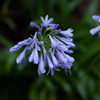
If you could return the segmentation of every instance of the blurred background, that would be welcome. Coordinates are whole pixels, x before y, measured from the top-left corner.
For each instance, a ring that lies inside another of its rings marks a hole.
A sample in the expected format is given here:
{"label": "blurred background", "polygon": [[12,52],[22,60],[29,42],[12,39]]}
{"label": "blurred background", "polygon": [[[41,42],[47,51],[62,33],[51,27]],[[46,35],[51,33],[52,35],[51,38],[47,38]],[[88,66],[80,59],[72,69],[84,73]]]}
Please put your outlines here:
{"label": "blurred background", "polygon": [[[99,40],[97,33],[93,36],[89,33],[90,29],[91,29],[99,25],[100,25],[100,23],[95,22],[92,18],[93,15],[100,15],[100,0],[0,0],[0,100],[100,100],[100,38]],[[47,76],[46,74],[39,76],[37,72],[37,65],[28,62],[28,56],[23,67],[22,66],[21,64],[17,64],[16,61],[16,57],[20,54],[22,50],[21,49],[13,53],[9,53],[9,49],[20,41],[26,39],[31,35],[29,34],[34,34],[35,30],[35,29],[30,26],[30,21],[33,21],[39,24],[41,23],[40,16],[41,16],[45,17],[48,13],[49,17],[50,18],[54,18],[54,23],[59,24],[59,28],[63,30],[70,28],[74,29],[73,34],[74,34],[73,39],[73,41],[77,47],[73,48],[74,52],[71,56],[75,57],[75,61],[71,69],[72,75],[65,75],[64,70],[60,69],[62,70],[59,72],[55,72],[54,76],[49,75]]]}

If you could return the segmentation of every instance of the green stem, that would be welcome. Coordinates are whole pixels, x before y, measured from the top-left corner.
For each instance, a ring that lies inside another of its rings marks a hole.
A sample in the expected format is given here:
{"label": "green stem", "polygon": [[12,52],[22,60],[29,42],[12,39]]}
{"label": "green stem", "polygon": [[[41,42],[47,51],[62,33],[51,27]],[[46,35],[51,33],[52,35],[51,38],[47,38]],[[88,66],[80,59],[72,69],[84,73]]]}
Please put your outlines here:
{"label": "green stem", "polygon": [[47,30],[45,30],[43,34],[43,38],[45,34]]}
{"label": "green stem", "polygon": [[44,38],[44,42],[48,36],[52,33],[54,32],[52,31]]}
{"label": "green stem", "polygon": [[33,39],[33,35],[31,34],[30,35]]}

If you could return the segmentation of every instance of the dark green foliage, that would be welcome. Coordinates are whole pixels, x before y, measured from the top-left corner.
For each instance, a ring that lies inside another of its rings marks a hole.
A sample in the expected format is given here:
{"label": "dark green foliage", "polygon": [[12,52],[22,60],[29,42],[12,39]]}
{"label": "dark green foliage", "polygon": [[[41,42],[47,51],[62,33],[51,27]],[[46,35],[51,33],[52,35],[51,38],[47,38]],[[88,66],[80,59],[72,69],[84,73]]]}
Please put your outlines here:
{"label": "dark green foliage", "polygon": [[[1,0],[0,3],[0,81],[0,100],[100,100],[100,40],[97,35],[97,34],[93,36],[89,33],[90,29],[100,25],[100,23],[96,23],[92,18],[92,15],[100,15],[100,0]],[[75,58],[75,62],[72,68],[71,67],[72,75],[67,74],[69,75],[66,76],[63,70],[59,72],[55,72],[54,76],[48,75],[49,76],[44,75],[38,76],[37,69],[37,65],[28,62],[28,55],[27,55],[24,66],[22,68],[22,65],[16,63],[16,57],[21,53],[22,49],[14,53],[13,54],[9,53],[9,48],[13,46],[18,42],[27,38],[31,35],[29,34],[34,34],[35,30],[35,28],[33,28],[29,25],[31,20],[38,24],[41,23],[40,18],[40,16],[46,17],[44,16],[48,14],[50,19],[50,17],[54,18],[54,23],[59,23],[59,28],[65,30],[69,28],[71,28],[75,31],[73,31],[74,36],[73,37],[73,41],[76,45],[75,49],[73,47],[74,53],[70,55]]]}

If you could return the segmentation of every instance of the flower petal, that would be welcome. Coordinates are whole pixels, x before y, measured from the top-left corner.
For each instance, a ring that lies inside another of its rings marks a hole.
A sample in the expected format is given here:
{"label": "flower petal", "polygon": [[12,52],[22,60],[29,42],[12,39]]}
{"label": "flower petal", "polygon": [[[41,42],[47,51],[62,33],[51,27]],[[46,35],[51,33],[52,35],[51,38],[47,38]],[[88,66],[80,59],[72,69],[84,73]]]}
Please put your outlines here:
{"label": "flower petal", "polygon": [[98,15],[93,15],[92,17],[96,22],[100,22],[100,16]]}
{"label": "flower petal", "polygon": [[57,50],[56,54],[58,59],[62,62],[66,63],[67,61],[67,60],[60,51]]}
{"label": "flower petal", "polygon": [[28,49],[27,50],[28,46],[27,46],[21,54],[17,56],[19,57],[16,58],[16,62],[19,63],[21,63],[25,58],[26,53]]}
{"label": "flower petal", "polygon": [[37,64],[38,64],[39,59],[38,54],[37,48],[35,48],[34,53],[33,60],[34,58],[34,63]]}
{"label": "flower petal", "polygon": [[36,28],[40,27],[34,22],[30,22],[30,25],[34,27],[38,27]]}
{"label": "flower petal", "polygon": [[48,55],[47,54],[47,58],[48,64],[50,69],[53,68],[53,64],[50,59]]}
{"label": "flower petal", "polygon": [[93,35],[100,31],[100,24],[99,26],[90,30],[91,35]]}
{"label": "flower petal", "polygon": [[72,37],[73,35],[74,34],[70,33],[74,31],[70,28],[65,31],[61,31],[60,33],[65,36],[67,37],[68,36]]}
{"label": "flower petal", "polygon": [[19,44],[15,45],[15,46],[10,48],[10,52],[12,52],[12,53],[18,50],[23,46],[21,45],[17,45]]}
{"label": "flower petal", "polygon": [[42,53],[41,55],[38,67],[38,74],[41,75],[43,73],[45,73],[44,64]]}
{"label": "flower petal", "polygon": [[52,59],[53,62],[55,66],[58,66],[58,62],[56,58],[52,52],[53,51],[50,51]]}
{"label": "flower petal", "polygon": [[29,37],[29,38],[22,41],[18,42],[18,44],[13,47],[10,48],[10,52],[14,53],[12,52],[19,50],[22,46],[27,45],[28,45],[32,42],[32,38]]}
{"label": "flower petal", "polygon": [[33,59],[35,53],[35,49],[34,48],[29,58],[29,62],[33,62],[33,61],[34,57]]}

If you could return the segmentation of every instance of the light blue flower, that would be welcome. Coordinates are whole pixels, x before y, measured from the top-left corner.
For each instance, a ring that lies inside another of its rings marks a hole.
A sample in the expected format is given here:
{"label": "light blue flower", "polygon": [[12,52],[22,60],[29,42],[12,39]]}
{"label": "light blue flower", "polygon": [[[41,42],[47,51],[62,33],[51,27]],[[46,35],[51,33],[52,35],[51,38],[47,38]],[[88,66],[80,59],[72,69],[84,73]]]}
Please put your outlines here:
{"label": "light blue flower", "polygon": [[72,40],[60,37],[58,37],[60,40],[71,47],[75,47],[75,45],[76,44],[72,43]]}
{"label": "light blue flower", "polygon": [[53,18],[48,19],[48,15],[46,15],[45,20],[41,15],[42,24],[40,24],[44,27],[50,26],[50,24],[53,20]]}
{"label": "light blue flower", "polygon": [[44,60],[46,64],[47,63],[46,59],[47,61],[47,52],[44,46],[44,42],[42,45],[43,49]]}
{"label": "light blue flower", "polygon": [[28,50],[31,50],[34,46],[36,44],[39,42],[37,36],[37,32],[35,32],[35,34],[32,40],[31,39],[31,44],[29,45]]}
{"label": "light blue flower", "polygon": [[18,42],[18,44],[13,47],[10,48],[10,52],[12,52],[12,53],[20,49],[22,46],[31,44],[32,40],[33,39],[29,37],[29,38],[24,40],[20,42]]}
{"label": "light blue flower", "polygon": [[59,25],[60,24],[50,24],[48,28],[46,29],[49,30],[47,29],[56,30]]}
{"label": "light blue flower", "polygon": [[69,50],[69,48],[66,52],[70,54],[73,53],[73,50]]}
{"label": "light blue flower", "polygon": [[51,46],[54,50],[54,52],[56,48],[60,50],[62,50],[67,51],[69,47],[65,45],[65,44],[61,42],[57,39],[54,37],[53,39],[49,34],[49,37],[51,41],[52,46]]}
{"label": "light blue flower", "polygon": [[56,57],[55,57],[53,52],[51,50],[48,52],[50,52],[52,59],[54,66],[58,66],[58,62]]}
{"label": "light blue flower", "polygon": [[[90,30],[91,35],[93,35],[97,33],[98,32],[99,32],[98,36],[100,39],[100,25],[98,26],[97,27]],[[98,15],[93,15],[92,17],[96,22],[100,22],[100,16]]]}
{"label": "light blue flower", "polygon": [[69,42],[73,42],[73,39],[69,38],[59,37],[61,36],[56,36],[57,38],[63,41]]}
{"label": "light blue flower", "polygon": [[66,37],[70,36],[71,38],[73,35],[74,34],[70,33],[74,31],[70,28],[65,31],[60,31],[60,33]]}
{"label": "light blue flower", "polygon": [[92,17],[96,22],[100,22],[100,15],[93,15]]}
{"label": "light blue flower", "polygon": [[33,62],[34,58],[35,50],[34,48],[29,58],[29,62]]}
{"label": "light blue flower", "polygon": [[47,58],[48,64],[50,69],[53,69],[54,66],[50,59],[48,55],[47,54]]}
{"label": "light blue flower", "polygon": [[98,36],[99,34],[99,38],[100,36],[100,25],[98,26],[97,27],[90,30],[91,35],[93,35],[97,33],[98,32],[99,32]]}
{"label": "light blue flower", "polygon": [[66,52],[70,47],[71,46],[68,46],[62,42],[57,39],[58,38],[53,37],[53,38],[57,45],[56,48],[62,51],[62,50]]}
{"label": "light blue flower", "polygon": [[53,34],[55,35],[61,32],[61,29],[60,29],[56,30],[57,31]]}
{"label": "light blue flower", "polygon": [[17,56],[19,57],[16,58],[16,62],[18,63],[22,63],[22,65],[23,65],[25,58],[25,56],[28,50],[28,45],[21,54]]}
{"label": "light blue flower", "polygon": [[42,32],[41,28],[39,28],[38,33],[39,37],[41,34],[41,30]]}
{"label": "light blue flower", "polygon": [[30,24],[31,26],[39,28],[39,26],[34,22],[30,22]]}
{"label": "light blue flower", "polygon": [[43,59],[43,55],[41,53],[41,55],[38,67],[38,74],[40,75],[44,73],[45,73],[44,63]]}
{"label": "light blue flower", "polygon": [[36,45],[34,49],[33,47],[33,50],[29,58],[29,62],[33,62],[34,64],[38,64],[39,59],[38,54],[37,48]]}
{"label": "light blue flower", "polygon": [[74,58],[63,52],[62,53],[63,55],[67,60],[68,61],[73,63],[74,62]]}
{"label": "light blue flower", "polygon": [[61,62],[66,63],[67,61],[67,60],[62,53],[62,51],[61,53],[58,49],[56,52],[57,60],[58,58]]}

